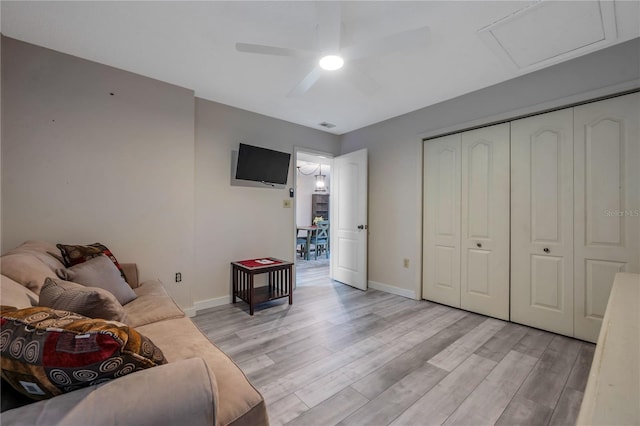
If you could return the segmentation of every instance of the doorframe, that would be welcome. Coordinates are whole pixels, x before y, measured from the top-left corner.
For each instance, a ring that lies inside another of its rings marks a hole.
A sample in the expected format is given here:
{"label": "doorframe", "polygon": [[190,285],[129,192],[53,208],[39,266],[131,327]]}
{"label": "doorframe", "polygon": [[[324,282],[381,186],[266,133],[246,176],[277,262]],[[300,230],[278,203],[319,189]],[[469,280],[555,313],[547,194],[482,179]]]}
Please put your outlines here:
{"label": "doorframe", "polygon": [[[293,150],[294,163],[293,168],[293,189],[294,193],[293,204],[293,219],[292,223],[293,231],[293,240],[291,245],[292,249],[292,257],[294,265],[295,266],[297,259],[296,247],[297,227],[297,204],[298,186],[297,163],[298,153],[302,153],[317,156],[321,156],[327,158],[331,164],[331,168],[333,168],[333,159],[336,155],[332,153],[315,149],[294,145]],[[332,228],[330,226],[330,239],[331,241]],[[294,273],[294,287],[295,285],[295,279],[296,273]],[[332,204],[335,200],[330,200]]]}

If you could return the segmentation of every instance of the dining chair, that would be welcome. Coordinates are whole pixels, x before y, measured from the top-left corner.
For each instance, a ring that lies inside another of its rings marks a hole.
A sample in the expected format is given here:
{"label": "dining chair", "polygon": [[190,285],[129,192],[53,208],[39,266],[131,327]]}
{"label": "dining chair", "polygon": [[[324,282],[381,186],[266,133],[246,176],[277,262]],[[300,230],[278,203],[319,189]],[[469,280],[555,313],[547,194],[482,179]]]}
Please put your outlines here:
{"label": "dining chair", "polygon": [[318,253],[324,251],[326,257],[328,260],[329,250],[329,221],[326,220],[322,221],[317,221],[317,229],[312,239],[313,244],[315,249],[315,259],[317,259]]}
{"label": "dining chair", "polygon": [[296,251],[300,254],[303,259],[307,260],[309,259],[308,246],[308,235],[300,235],[301,232],[308,234],[309,231],[298,230],[296,237]]}

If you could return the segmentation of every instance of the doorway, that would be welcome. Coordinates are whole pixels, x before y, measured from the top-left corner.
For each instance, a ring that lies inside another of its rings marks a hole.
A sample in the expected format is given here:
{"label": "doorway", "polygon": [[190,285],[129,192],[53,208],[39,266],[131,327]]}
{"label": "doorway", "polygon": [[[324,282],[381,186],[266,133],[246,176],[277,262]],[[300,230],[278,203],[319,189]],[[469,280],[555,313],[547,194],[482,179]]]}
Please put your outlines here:
{"label": "doorway", "polygon": [[[335,157],[319,152],[310,152],[305,149],[294,148],[296,167],[294,180],[295,201],[294,206],[294,218],[296,222],[296,234],[293,257],[296,263],[296,271],[310,265],[311,258],[317,266],[325,255],[321,270],[328,280],[334,280],[365,291],[368,286],[367,275],[368,207],[368,152],[366,148]],[[327,222],[328,230],[324,243],[316,239],[310,241],[315,230],[315,219]],[[326,205],[313,211],[312,201],[314,194],[328,195],[325,199]],[[304,235],[308,240],[299,240],[297,234]],[[300,169],[296,166],[300,160]]]}
{"label": "doorway", "polygon": [[295,256],[297,285],[304,285],[310,281],[325,280],[329,281],[331,256],[330,257],[331,244],[329,236],[331,223],[331,182],[332,160],[331,156],[323,153],[302,151],[296,150],[295,160],[296,164],[296,188],[295,205],[296,239]]}

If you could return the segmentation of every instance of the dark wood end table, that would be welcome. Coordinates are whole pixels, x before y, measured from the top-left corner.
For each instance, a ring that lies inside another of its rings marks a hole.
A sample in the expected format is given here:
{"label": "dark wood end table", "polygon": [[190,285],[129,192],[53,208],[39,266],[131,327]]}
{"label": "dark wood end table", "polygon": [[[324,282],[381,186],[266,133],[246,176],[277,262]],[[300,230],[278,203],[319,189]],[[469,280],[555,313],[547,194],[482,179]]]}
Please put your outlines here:
{"label": "dark wood end table", "polygon": [[[231,262],[232,272],[232,300],[235,304],[237,298],[249,303],[250,315],[254,315],[254,307],[259,304],[268,301],[286,297],[289,297],[289,305],[291,305],[293,300],[292,277],[292,269],[293,263],[274,258],[261,258]],[[268,285],[263,287],[254,288],[254,275],[268,273]]]}

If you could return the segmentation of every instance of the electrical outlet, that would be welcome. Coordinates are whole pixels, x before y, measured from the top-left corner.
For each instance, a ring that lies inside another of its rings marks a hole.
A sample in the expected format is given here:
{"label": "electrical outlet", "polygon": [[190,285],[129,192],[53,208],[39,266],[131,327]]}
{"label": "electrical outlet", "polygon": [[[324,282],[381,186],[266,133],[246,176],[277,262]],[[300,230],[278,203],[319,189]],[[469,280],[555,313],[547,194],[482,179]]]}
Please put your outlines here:
{"label": "electrical outlet", "polygon": [[409,268],[410,260],[408,258],[404,258],[406,259],[403,259],[403,267],[405,268]]}
{"label": "electrical outlet", "polygon": [[291,208],[292,204],[291,205],[291,201],[290,199],[287,199],[283,200],[283,208]]}
{"label": "electrical outlet", "polygon": [[175,281],[176,283],[180,283],[182,281],[182,277],[180,272],[179,272],[175,274]]}

